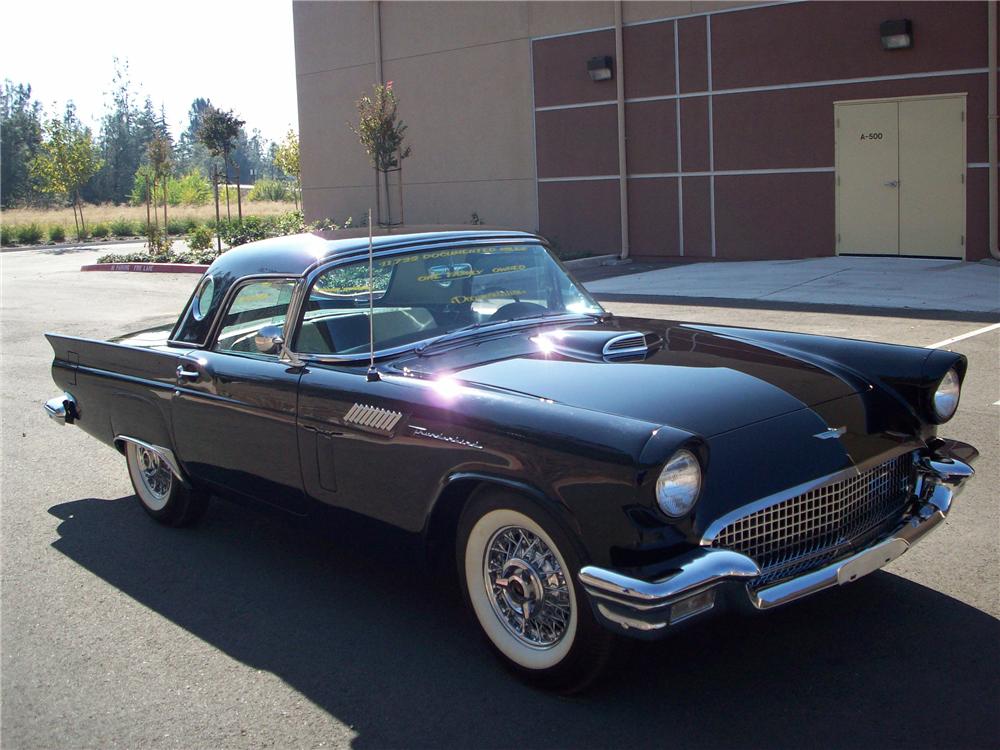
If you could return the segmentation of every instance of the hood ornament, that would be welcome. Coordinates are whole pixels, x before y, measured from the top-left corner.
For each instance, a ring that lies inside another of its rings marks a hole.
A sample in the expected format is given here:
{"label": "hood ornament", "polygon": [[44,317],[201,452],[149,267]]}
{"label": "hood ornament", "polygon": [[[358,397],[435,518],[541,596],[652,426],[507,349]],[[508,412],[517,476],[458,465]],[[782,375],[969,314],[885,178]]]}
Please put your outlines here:
{"label": "hood ornament", "polygon": [[838,438],[846,433],[846,426],[840,426],[842,427],[830,428],[812,436],[822,440]]}

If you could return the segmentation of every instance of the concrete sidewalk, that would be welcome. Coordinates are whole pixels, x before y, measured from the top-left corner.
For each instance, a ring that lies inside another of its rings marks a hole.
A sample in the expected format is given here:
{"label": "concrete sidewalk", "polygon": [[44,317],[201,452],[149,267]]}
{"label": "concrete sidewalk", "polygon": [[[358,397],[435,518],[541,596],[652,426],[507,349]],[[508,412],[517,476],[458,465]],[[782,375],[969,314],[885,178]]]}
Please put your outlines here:
{"label": "concrete sidewalk", "polygon": [[1000,320],[1000,265],[993,262],[970,263],[948,260],[883,257],[829,257],[798,260],[733,262],[712,262],[678,265],[637,273],[628,273],[628,265],[618,266],[622,274],[587,282],[586,287],[598,297],[652,301],[662,298],[690,298],[861,307],[996,314]]}

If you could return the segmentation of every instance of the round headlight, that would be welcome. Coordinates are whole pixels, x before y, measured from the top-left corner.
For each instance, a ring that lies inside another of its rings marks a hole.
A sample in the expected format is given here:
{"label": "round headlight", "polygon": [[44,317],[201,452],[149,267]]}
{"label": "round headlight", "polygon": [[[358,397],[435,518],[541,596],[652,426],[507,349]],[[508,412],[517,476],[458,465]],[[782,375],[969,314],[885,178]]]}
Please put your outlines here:
{"label": "round headlight", "polygon": [[694,505],[700,492],[702,475],[700,464],[694,455],[689,450],[680,450],[672,456],[663,469],[656,483],[656,496],[659,507],[667,516],[680,517],[689,512]]}
{"label": "round headlight", "polygon": [[941,423],[949,420],[954,414],[958,406],[960,395],[960,380],[956,371],[952,367],[945,375],[940,382],[933,396],[933,406],[936,417]]}

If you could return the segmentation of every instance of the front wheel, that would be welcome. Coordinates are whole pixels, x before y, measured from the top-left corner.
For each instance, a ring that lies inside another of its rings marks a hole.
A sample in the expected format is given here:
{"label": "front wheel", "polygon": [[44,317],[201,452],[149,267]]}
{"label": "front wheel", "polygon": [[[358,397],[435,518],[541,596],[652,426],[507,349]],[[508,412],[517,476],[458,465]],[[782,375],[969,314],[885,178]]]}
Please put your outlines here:
{"label": "front wheel", "polygon": [[130,442],[126,446],[126,459],[131,481],[141,506],[152,517],[159,522],[171,526],[184,526],[193,524],[201,518],[208,506],[208,496],[195,490],[184,487],[171,471],[169,466],[157,452]]}
{"label": "front wheel", "polygon": [[493,492],[473,498],[460,517],[458,539],[458,568],[464,596],[495,653],[508,668],[527,682],[562,692],[573,692],[583,689],[597,677],[609,661],[616,638],[597,623],[574,578],[584,563],[571,539],[544,511],[517,495]]}

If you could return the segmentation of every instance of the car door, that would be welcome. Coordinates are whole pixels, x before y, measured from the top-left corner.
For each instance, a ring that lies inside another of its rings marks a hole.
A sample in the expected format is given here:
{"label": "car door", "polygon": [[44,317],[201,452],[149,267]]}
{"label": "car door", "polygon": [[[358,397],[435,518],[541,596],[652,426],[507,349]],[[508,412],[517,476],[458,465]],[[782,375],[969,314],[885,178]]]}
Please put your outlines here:
{"label": "car door", "polygon": [[260,352],[255,339],[264,326],[284,326],[297,279],[283,278],[257,278],[242,281],[230,295],[211,347],[178,358],[177,383],[172,405],[174,441],[179,459],[193,477],[221,494],[251,497],[300,514],[305,511],[296,430],[297,389],[302,370],[280,360],[278,352]]}

